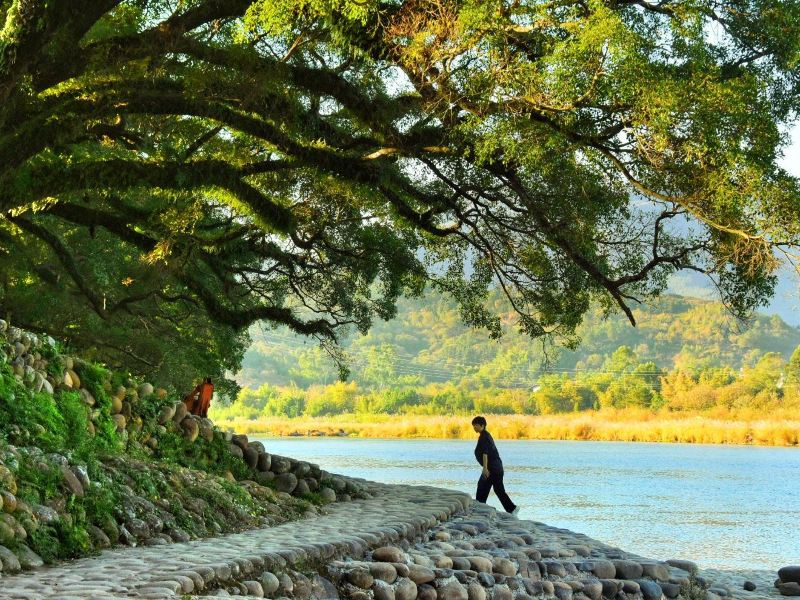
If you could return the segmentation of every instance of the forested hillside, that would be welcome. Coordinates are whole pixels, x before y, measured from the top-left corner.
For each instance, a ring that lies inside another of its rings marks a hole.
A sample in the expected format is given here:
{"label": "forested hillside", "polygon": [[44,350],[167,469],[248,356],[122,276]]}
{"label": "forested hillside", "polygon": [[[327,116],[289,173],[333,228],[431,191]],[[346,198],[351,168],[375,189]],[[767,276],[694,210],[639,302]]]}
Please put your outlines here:
{"label": "forested hillside", "polygon": [[[601,410],[604,416],[667,413],[758,418],[794,413],[800,406],[800,331],[774,316],[757,315],[749,324],[737,321],[718,303],[678,296],[664,296],[659,302],[637,312],[635,329],[621,316],[605,317],[599,307],[591,308],[578,330],[580,341],[574,350],[546,348],[511,330],[514,320],[498,296],[491,310],[504,316],[506,334],[495,341],[486,333],[463,327],[456,307],[438,295],[403,301],[395,321],[376,323],[369,334],[344,340],[352,371],[348,382],[337,382],[335,364],[317,348],[279,330],[252,332],[255,341],[245,358],[245,368],[238,376],[244,388],[230,407],[218,402],[214,408],[215,418],[265,428],[270,419],[351,415],[357,423],[373,422],[378,415],[463,415],[475,412],[493,414],[542,415]],[[781,430],[769,443],[786,443]]]}
{"label": "forested hillside", "polygon": [[[672,295],[664,297],[654,304],[636,311],[638,326],[633,328],[621,314],[604,317],[597,306],[590,311],[579,328],[580,344],[574,351],[552,348],[547,349],[505,326],[506,334],[498,340],[491,340],[486,332],[467,328],[462,323],[455,304],[440,296],[430,294],[422,298],[402,300],[396,320],[376,323],[368,335],[351,337],[343,341],[351,360],[351,380],[363,387],[378,388],[397,382],[408,384],[448,382],[497,387],[532,387],[542,372],[574,374],[581,371],[602,371],[609,357],[622,346],[629,348],[640,362],[653,363],[658,369],[699,371],[715,367],[728,367],[735,370],[754,364],[767,352],[777,352],[786,360],[800,343],[800,330],[788,325],[778,317],[759,315],[748,325],[737,321],[718,303]],[[267,331],[253,330],[254,343],[247,353],[238,380],[244,386],[256,388],[266,383],[275,386],[295,385],[301,388],[336,381],[336,370],[333,362],[312,343],[279,329]],[[511,313],[503,307],[499,296],[493,309],[511,321]]]}

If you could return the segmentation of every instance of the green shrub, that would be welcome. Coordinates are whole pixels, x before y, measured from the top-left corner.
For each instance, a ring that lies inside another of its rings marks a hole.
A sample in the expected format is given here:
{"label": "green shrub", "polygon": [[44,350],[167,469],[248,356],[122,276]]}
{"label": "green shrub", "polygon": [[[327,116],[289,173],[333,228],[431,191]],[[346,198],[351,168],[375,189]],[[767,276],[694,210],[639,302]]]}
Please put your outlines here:
{"label": "green shrub", "polygon": [[46,393],[32,393],[15,379],[6,365],[1,365],[0,372],[0,431],[11,437],[12,433],[22,438],[16,442],[33,443],[51,451],[63,447],[65,428],[64,420],[53,397]]}
{"label": "green shrub", "polygon": [[110,374],[108,370],[95,364],[86,362],[81,362],[74,367],[81,380],[81,384],[92,394],[96,401],[96,407],[106,414],[110,414],[112,402],[110,397],[105,388],[106,382],[110,381]]}
{"label": "green shrub", "polygon": [[401,413],[404,407],[417,405],[421,402],[421,398],[417,391],[411,388],[387,388],[387,389],[376,392],[369,396],[367,403],[370,412],[378,413],[395,414]]}
{"label": "green shrub", "polygon": [[0,432],[7,437],[14,437],[16,442],[38,446],[49,452],[62,452],[70,450],[82,458],[101,452],[112,451],[118,444],[116,430],[107,411],[98,418],[95,437],[91,436],[87,428],[89,410],[78,392],[60,391],[52,396],[44,392],[35,393],[22,385],[5,369],[0,375]]}
{"label": "green shrub", "polygon": [[707,588],[697,577],[695,573],[691,573],[687,584],[681,586],[681,596],[686,600],[705,600],[707,596],[706,592]]}
{"label": "green shrub", "polygon": [[156,454],[158,458],[183,466],[223,476],[229,471],[238,479],[252,478],[253,474],[245,462],[230,453],[229,444],[222,435],[216,434],[211,442],[189,442],[180,433],[173,431],[168,431],[159,437],[159,442]]}
{"label": "green shrub", "polygon": [[325,503],[321,495],[317,492],[310,492],[302,495],[301,498],[313,504],[319,506]]}
{"label": "green shrub", "polygon": [[26,457],[20,461],[16,477],[19,488],[18,496],[30,504],[44,504],[62,494],[61,484],[63,479],[58,469],[50,463],[38,463],[32,464],[30,458]]}
{"label": "green shrub", "polygon": [[64,371],[65,366],[62,357],[58,343],[54,347],[44,342],[38,350],[43,359],[47,360],[46,372],[54,378],[60,378]]}
{"label": "green shrub", "polygon": [[60,542],[56,529],[48,525],[42,525],[28,535],[27,545],[43,559],[47,563],[51,563],[61,558],[60,553]]}
{"label": "green shrub", "polygon": [[56,401],[57,407],[62,416],[64,429],[63,448],[74,450],[76,455],[83,458],[94,453],[94,441],[87,427],[87,422],[89,415],[89,409],[83,401],[79,393],[75,392],[62,392],[57,394]]}
{"label": "green shrub", "polygon": [[69,559],[81,557],[91,553],[93,548],[89,534],[83,524],[73,524],[60,520],[55,523],[56,534],[59,541],[58,559]]}
{"label": "green shrub", "polygon": [[278,395],[269,399],[265,405],[263,410],[263,414],[269,416],[276,416],[297,417],[303,414],[305,407],[305,393],[301,390],[293,389],[284,391]]}

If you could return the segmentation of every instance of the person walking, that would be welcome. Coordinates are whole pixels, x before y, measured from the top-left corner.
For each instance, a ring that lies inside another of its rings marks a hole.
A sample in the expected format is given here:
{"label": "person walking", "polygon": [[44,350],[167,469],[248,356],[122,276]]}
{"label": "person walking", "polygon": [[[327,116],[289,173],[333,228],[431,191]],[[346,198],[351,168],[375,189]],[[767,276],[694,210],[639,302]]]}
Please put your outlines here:
{"label": "person walking", "polygon": [[503,482],[504,471],[502,461],[492,436],[486,429],[487,425],[486,418],[477,415],[472,421],[473,428],[479,436],[475,451],[475,458],[482,467],[482,473],[477,485],[476,498],[478,502],[485,503],[488,497],[490,489],[494,488],[495,493],[506,512],[516,516],[520,508],[512,502],[505,490]]}

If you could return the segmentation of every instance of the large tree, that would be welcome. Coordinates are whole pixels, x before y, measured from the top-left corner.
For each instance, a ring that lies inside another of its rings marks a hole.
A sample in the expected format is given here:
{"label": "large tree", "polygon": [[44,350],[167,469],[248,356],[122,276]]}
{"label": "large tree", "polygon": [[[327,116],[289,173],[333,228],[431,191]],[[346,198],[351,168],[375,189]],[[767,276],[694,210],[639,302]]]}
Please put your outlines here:
{"label": "large tree", "polygon": [[483,300],[494,285],[507,294],[525,334],[569,342],[591,301],[598,300],[633,317],[632,306],[663,291],[670,273],[687,268],[709,275],[732,310],[744,316],[770,297],[779,256],[792,253],[800,241],[798,182],[778,167],[782,128],[798,110],[800,6],[795,1],[747,0],[0,0],[0,208],[0,305],[17,323],[63,335],[81,347],[104,346],[111,357],[140,371],[192,363],[192,351],[218,358],[229,344],[232,366],[246,340],[239,332],[258,320],[287,325],[296,332],[332,342],[343,325],[366,330],[374,317],[391,318],[398,295],[418,293],[428,281],[455,296],[467,322],[499,332],[499,321]]}

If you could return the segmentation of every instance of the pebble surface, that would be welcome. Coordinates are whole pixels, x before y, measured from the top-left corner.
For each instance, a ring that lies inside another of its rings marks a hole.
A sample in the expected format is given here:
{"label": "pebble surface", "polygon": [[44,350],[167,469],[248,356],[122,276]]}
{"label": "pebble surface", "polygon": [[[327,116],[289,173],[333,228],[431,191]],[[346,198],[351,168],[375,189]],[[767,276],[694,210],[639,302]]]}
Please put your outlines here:
{"label": "pebble surface", "polygon": [[[776,572],[769,570],[738,570],[734,571],[714,569],[701,569],[700,575],[713,582],[713,587],[720,585],[724,586],[730,590],[730,597],[736,600],[751,600],[767,598],[784,598],[775,586]],[[754,583],[757,588],[752,591],[746,591],[743,584],[748,581]]]}
{"label": "pebble surface", "polygon": [[[574,532],[533,521],[516,520],[459,492],[423,486],[393,486],[356,480],[369,491],[369,498],[328,505],[306,519],[241,533],[183,543],[108,550],[99,555],[0,578],[0,600],[65,600],[95,598],[178,598],[185,594],[197,597],[229,597],[229,590],[240,598],[258,598],[267,593],[320,600],[414,600],[531,600],[537,597],[565,600],[598,600],[609,591],[644,600],[664,598],[675,582],[687,577],[692,564],[677,560],[669,564],[640,557]],[[706,600],[750,600],[781,597],[773,584],[775,576],[771,571],[708,571],[698,573],[711,584]],[[756,583],[756,591],[744,591],[744,581]]]}

